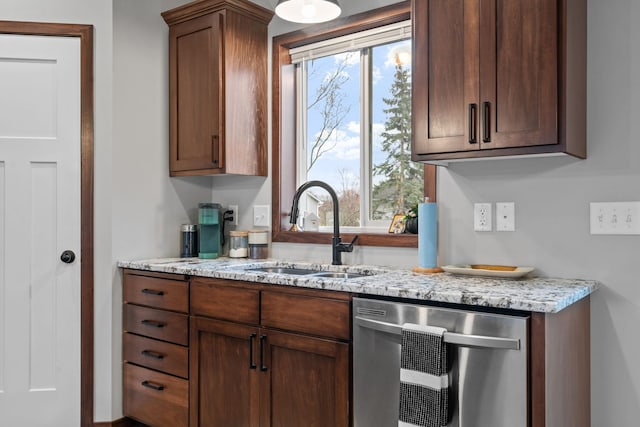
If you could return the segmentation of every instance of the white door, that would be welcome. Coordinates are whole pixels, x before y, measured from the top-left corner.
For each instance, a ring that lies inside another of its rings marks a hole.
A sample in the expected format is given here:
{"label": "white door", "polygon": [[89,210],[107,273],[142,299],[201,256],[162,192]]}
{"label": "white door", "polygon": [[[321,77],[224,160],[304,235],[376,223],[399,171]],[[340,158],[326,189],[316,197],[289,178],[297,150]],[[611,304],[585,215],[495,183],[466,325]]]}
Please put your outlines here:
{"label": "white door", "polygon": [[[80,425],[80,121],[80,40],[76,37],[0,35],[0,426],[23,427],[75,427]],[[74,251],[76,258],[72,263],[61,262],[61,254],[66,250]]]}

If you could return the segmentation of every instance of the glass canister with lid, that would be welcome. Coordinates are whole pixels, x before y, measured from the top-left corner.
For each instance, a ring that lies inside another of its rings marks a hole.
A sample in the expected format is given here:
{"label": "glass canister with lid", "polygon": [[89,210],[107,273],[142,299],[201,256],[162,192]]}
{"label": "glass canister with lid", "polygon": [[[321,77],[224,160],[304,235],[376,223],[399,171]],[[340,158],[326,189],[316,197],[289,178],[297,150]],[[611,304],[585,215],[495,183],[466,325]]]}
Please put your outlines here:
{"label": "glass canister with lid", "polygon": [[269,250],[268,245],[268,230],[250,230],[248,233],[248,240],[249,258],[254,259],[263,259],[268,258],[268,254]]}
{"label": "glass canister with lid", "polygon": [[246,231],[230,231],[229,234],[230,237],[229,242],[229,258],[246,258],[248,255],[248,237],[249,233]]}

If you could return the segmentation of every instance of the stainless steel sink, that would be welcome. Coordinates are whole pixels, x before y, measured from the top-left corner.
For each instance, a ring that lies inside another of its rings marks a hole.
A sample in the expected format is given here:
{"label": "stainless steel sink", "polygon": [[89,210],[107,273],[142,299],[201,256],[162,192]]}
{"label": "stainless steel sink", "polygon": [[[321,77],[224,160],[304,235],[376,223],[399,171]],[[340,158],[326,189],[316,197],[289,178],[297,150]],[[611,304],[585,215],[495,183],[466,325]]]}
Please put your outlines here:
{"label": "stainless steel sink", "polygon": [[338,272],[319,272],[311,275],[315,277],[334,278],[347,279],[363,277],[368,276],[367,274],[356,273]]}
{"label": "stainless steel sink", "polygon": [[372,274],[354,273],[317,270],[304,268],[284,267],[261,267],[257,268],[248,269],[245,271],[279,274],[325,278],[348,279],[357,278],[367,276]]}
{"label": "stainless steel sink", "polygon": [[278,274],[301,275],[307,275],[317,273],[317,270],[308,269],[300,268],[272,267],[264,267],[260,268],[253,268],[246,270],[249,271],[256,272],[273,273]]}

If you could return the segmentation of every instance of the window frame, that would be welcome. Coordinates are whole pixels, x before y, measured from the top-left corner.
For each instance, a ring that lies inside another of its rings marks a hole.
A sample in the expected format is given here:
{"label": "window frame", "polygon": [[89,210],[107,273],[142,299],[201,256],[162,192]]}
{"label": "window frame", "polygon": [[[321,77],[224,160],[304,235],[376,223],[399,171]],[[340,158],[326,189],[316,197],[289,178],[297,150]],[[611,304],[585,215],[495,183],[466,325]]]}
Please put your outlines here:
{"label": "window frame", "polygon": [[[409,0],[330,22],[306,27],[300,30],[273,37],[272,62],[272,242],[307,243],[331,243],[332,232],[290,232],[289,218],[292,200],[296,190],[297,165],[296,138],[296,109],[295,70],[291,62],[289,49],[357,32],[408,20],[411,15],[411,6]],[[350,241],[356,234],[360,237],[357,244],[366,246],[417,247],[417,235],[408,234],[366,233],[342,233],[343,241]],[[436,166],[424,165],[424,195],[432,201],[436,201]]]}

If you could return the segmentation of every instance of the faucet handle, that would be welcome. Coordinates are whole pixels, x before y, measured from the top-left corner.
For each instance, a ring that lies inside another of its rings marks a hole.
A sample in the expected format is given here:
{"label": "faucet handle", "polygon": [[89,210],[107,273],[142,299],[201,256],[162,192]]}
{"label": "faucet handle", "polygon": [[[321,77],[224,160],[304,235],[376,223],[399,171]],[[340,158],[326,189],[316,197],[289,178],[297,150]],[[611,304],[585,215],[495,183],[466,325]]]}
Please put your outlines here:
{"label": "faucet handle", "polygon": [[352,252],[353,250],[354,243],[358,240],[359,235],[356,235],[350,243],[338,243],[337,248],[340,252]]}

